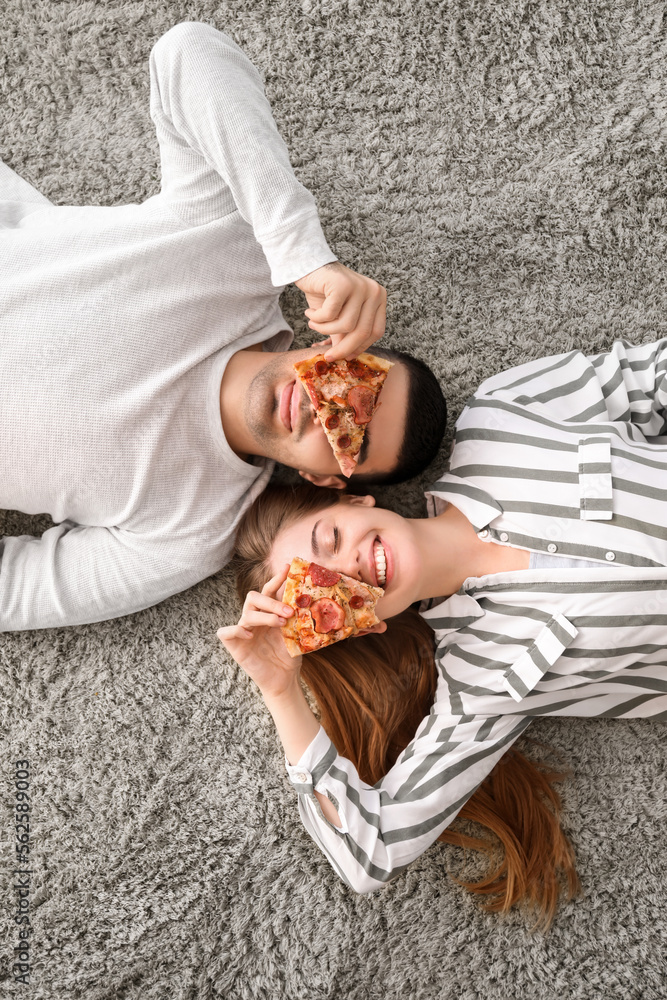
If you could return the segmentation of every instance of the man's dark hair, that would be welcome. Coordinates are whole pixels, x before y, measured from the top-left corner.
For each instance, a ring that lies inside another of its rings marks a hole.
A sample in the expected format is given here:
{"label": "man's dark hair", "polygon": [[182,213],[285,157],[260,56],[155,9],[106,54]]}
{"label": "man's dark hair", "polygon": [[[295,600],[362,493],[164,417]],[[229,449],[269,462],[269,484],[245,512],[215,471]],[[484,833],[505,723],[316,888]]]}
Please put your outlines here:
{"label": "man's dark hair", "polygon": [[436,456],[445,432],[447,417],[446,401],[438,380],[428,366],[420,360],[406,353],[373,346],[372,353],[391,361],[402,364],[408,371],[408,394],[405,432],[396,465],[390,472],[365,475],[361,473],[353,475],[351,482],[356,487],[362,484],[394,484],[406,481],[420,474]]}

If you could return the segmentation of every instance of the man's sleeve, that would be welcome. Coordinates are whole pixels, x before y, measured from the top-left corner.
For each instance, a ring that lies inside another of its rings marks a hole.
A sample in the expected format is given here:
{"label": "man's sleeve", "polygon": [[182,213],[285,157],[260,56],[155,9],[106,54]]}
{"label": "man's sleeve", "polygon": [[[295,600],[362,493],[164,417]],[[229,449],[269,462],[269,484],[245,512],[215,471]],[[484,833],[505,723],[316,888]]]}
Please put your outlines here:
{"label": "man's sleeve", "polygon": [[66,521],[49,529],[41,536],[6,536],[0,539],[0,632],[76,625],[112,619],[148,608],[196,583],[208,573],[186,571],[156,551],[153,544],[142,545],[140,537],[116,528],[82,526]]}
{"label": "man's sleeve", "polygon": [[238,211],[249,224],[269,263],[272,283],[280,287],[336,259],[323,235],[314,198],[298,181],[291,166],[287,147],[277,131],[258,71],[230,37],[205,24],[185,22],[172,27],[155,45],[150,53],[151,112],[160,145],[162,181],[161,196],[188,225],[201,225]]}
{"label": "man's sleeve", "polygon": [[[299,810],[304,825],[340,877],[357,892],[370,892],[382,887],[429,847],[454,818],[503,754],[526,728],[532,720],[512,715],[462,721],[438,713],[437,706],[422,722],[415,737],[386,776],[374,786],[363,783],[351,761],[339,756],[323,727],[297,764],[287,766],[290,778],[299,796]],[[338,828],[324,818],[314,791],[326,794],[336,807],[342,825]]]}
{"label": "man's sleeve", "polygon": [[534,409],[554,419],[571,422],[627,422],[638,426],[646,437],[662,436],[667,432],[667,338],[648,344],[633,346],[623,341],[616,341],[609,352],[588,356],[578,351],[529,362],[491,377],[480,386],[473,399],[486,397],[508,400],[517,405]]}

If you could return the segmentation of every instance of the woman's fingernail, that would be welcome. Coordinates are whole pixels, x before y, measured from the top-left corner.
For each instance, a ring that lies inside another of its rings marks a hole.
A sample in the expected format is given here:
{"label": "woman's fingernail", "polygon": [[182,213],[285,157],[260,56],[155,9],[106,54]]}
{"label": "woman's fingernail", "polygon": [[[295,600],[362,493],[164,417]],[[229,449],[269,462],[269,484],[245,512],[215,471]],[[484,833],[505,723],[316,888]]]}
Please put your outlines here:
{"label": "woman's fingernail", "polygon": [[293,614],[293,611],[291,607],[287,606],[283,606],[283,607],[282,611],[284,616],[289,617]]}
{"label": "woman's fingernail", "polygon": [[286,624],[286,622],[285,618],[283,618],[279,617],[278,620],[279,625],[282,626]]}

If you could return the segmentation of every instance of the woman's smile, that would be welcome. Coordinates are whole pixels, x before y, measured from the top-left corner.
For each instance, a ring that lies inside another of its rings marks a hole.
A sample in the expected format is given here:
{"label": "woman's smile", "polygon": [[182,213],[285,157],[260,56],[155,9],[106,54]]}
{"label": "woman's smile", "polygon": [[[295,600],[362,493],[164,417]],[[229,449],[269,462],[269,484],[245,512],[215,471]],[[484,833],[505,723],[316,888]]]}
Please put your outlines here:
{"label": "woman's smile", "polygon": [[390,584],[393,573],[393,567],[390,569],[390,550],[386,542],[377,535],[373,543],[373,555],[372,564],[375,570],[375,584],[386,589]]}
{"label": "woman's smile", "polygon": [[377,613],[382,618],[388,618],[400,612],[421,597],[420,588],[423,584],[423,554],[413,522],[385,509],[375,507],[373,497],[344,496],[341,501],[326,509],[307,516],[283,529],[278,534],[272,547],[270,560],[273,575],[295,557],[303,558],[385,590],[378,604]]}

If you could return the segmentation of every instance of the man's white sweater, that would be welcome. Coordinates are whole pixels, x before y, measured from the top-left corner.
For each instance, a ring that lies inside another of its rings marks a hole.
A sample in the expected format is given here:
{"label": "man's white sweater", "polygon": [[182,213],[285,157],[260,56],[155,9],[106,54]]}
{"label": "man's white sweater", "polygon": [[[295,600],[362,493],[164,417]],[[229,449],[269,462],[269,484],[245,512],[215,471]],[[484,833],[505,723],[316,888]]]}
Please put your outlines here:
{"label": "man's white sweater", "polygon": [[154,47],[150,56],[151,112],[160,145],[162,192],[140,205],[113,207],[56,207],[0,162],[0,374],[1,508],[49,514],[57,524],[39,538],[27,536],[0,538],[0,632],[102,621],[146,608],[216,572],[229,559],[238,517],[269,480],[272,462],[245,463],[231,451],[220,424],[219,391],[225,364],[235,351],[262,342],[268,350],[286,350],[293,337],[277,303],[283,286],[335,259],[323,235],[313,198],[295,178],[285,145],[275,127],[258,72],[231,38],[204,24],[184,23],[172,28]]}

